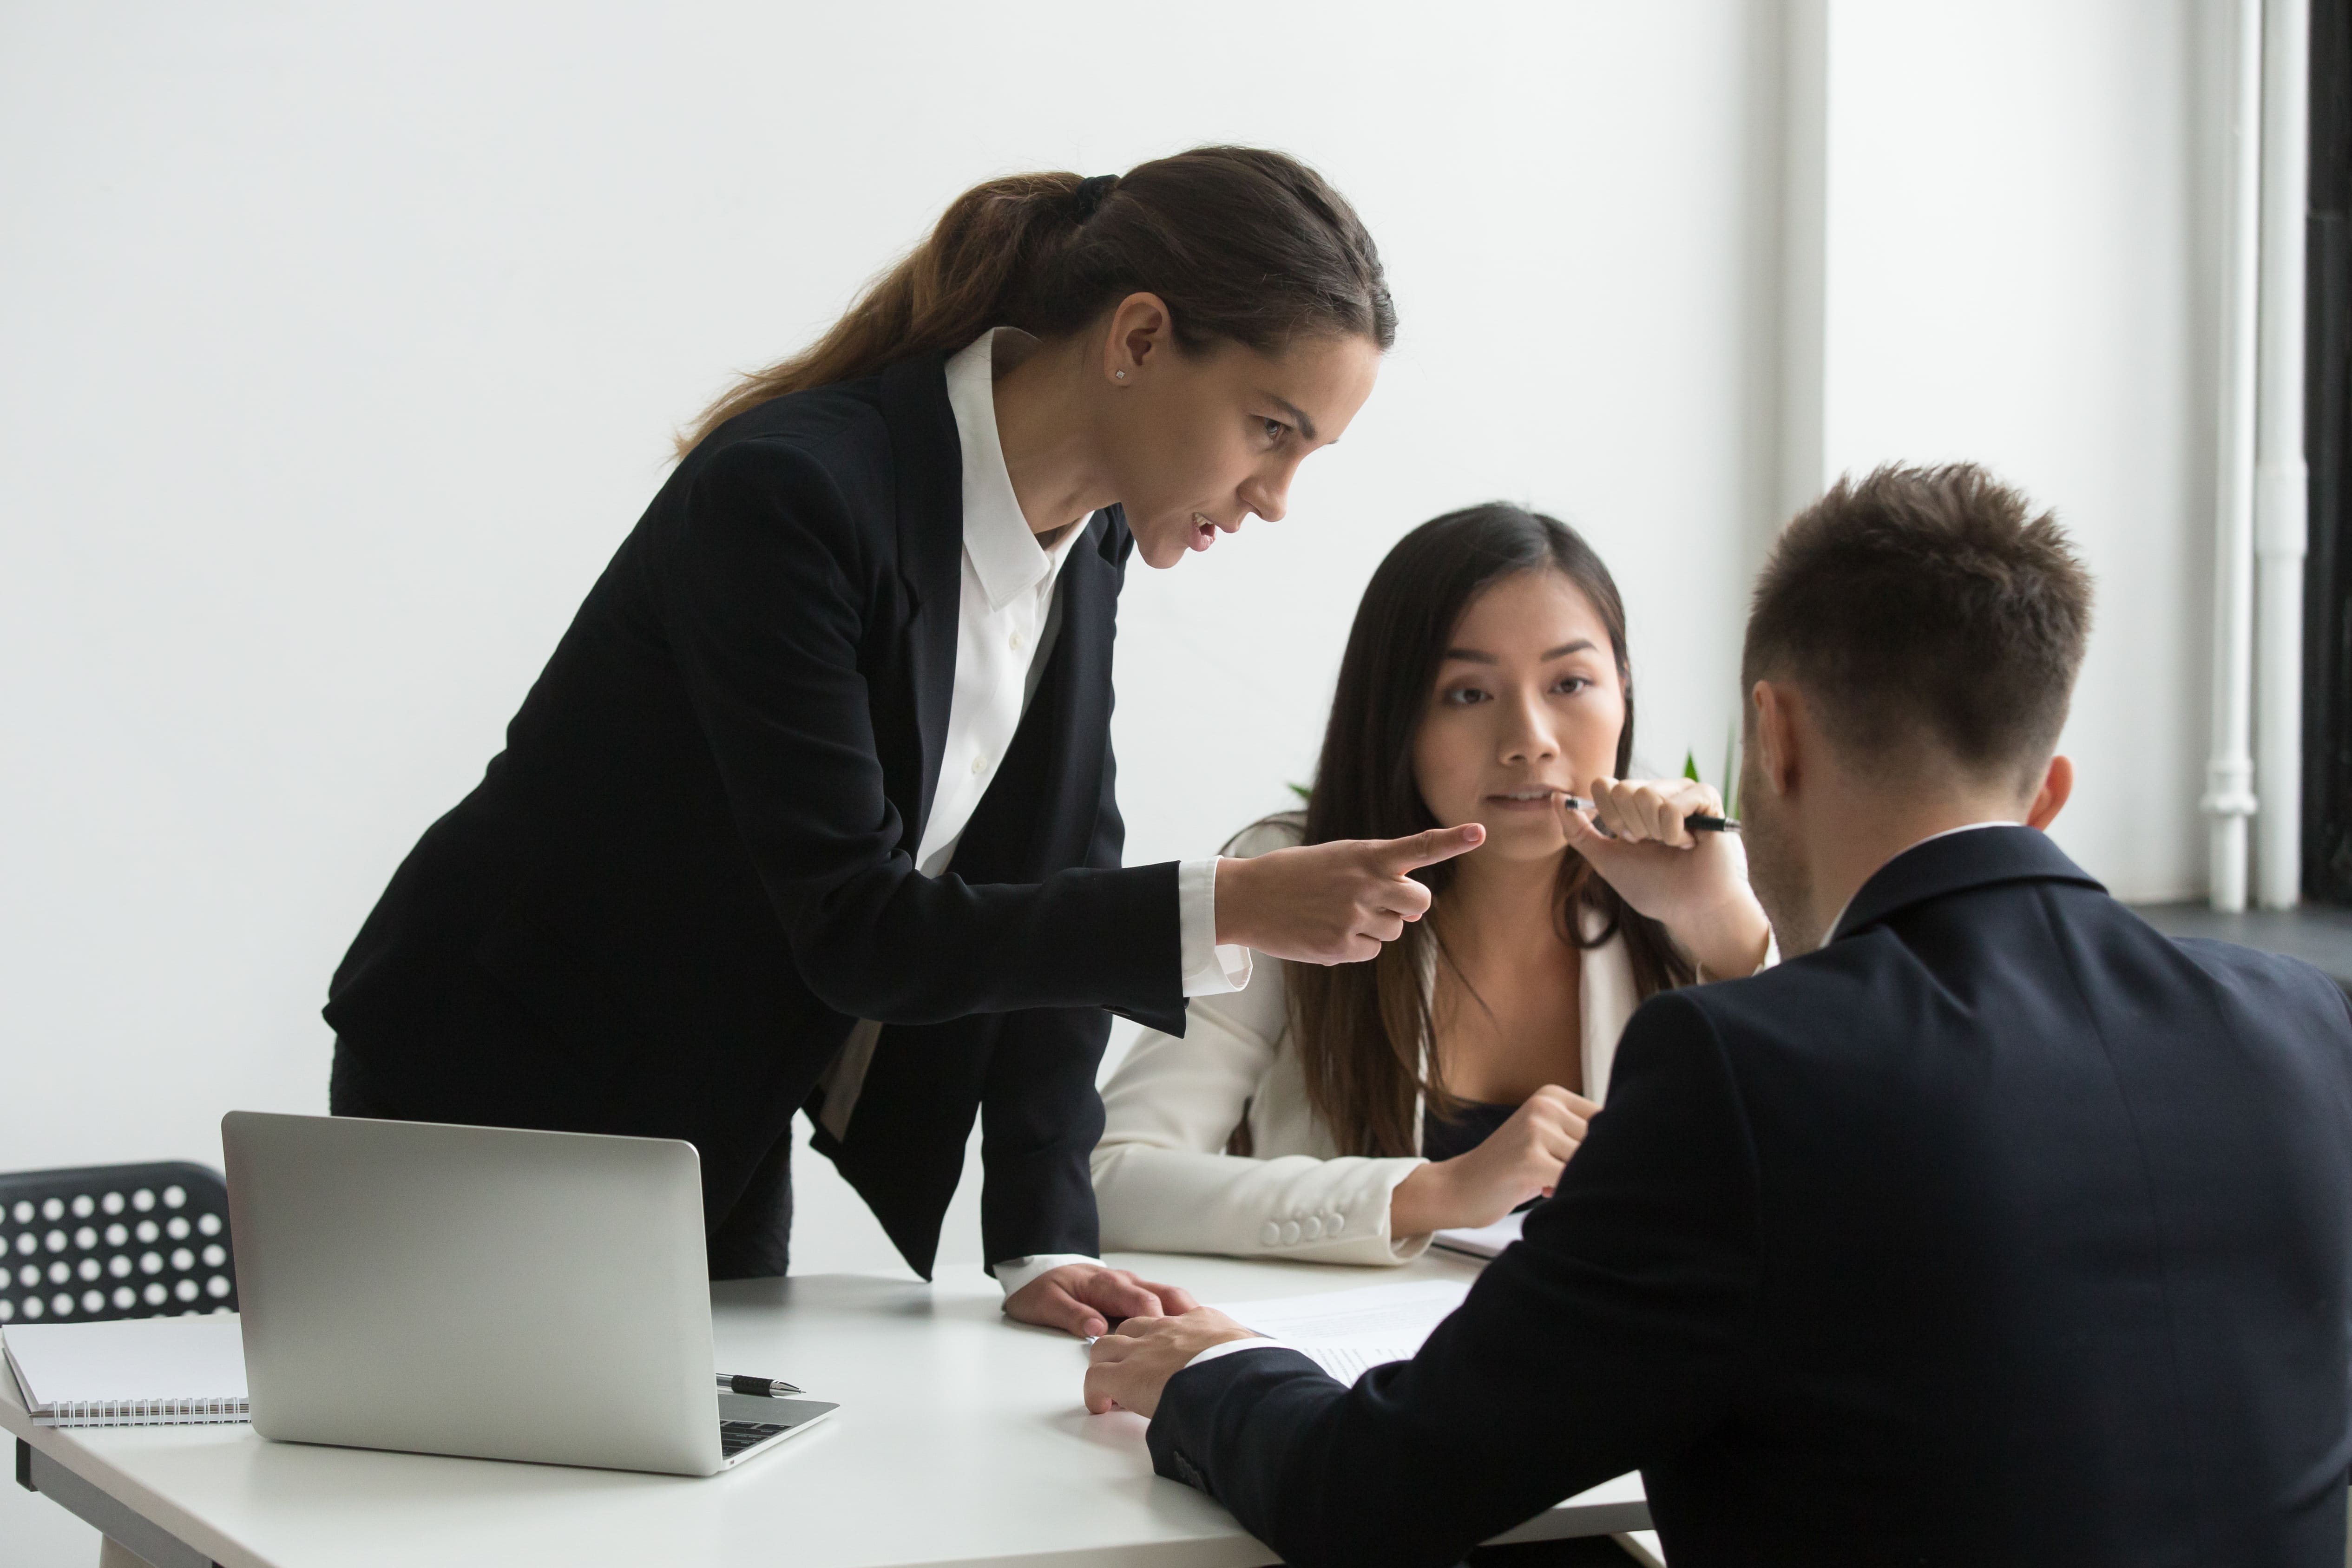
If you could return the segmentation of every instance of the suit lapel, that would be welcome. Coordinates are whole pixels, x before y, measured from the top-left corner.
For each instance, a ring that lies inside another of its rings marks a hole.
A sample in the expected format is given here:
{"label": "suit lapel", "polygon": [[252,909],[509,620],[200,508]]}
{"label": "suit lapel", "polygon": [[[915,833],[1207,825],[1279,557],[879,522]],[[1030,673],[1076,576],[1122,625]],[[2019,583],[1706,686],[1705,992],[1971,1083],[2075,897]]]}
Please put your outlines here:
{"label": "suit lapel", "polygon": [[893,367],[883,373],[881,406],[898,465],[898,567],[913,606],[904,651],[919,749],[919,787],[908,824],[906,847],[911,855],[920,843],[936,792],[952,695],[960,613],[962,538],[960,439],[945,386],[943,356],[933,354]]}
{"label": "suit lapel", "polygon": [[1046,677],[1054,690],[1042,682],[1032,715],[1056,737],[1060,774],[1077,765],[1085,779],[1055,778],[1056,789],[1076,788],[1079,793],[1067,800],[1072,816],[1084,823],[1077,853],[1091,832],[1099,781],[1099,760],[1108,751],[1112,696],[1111,664],[1117,600],[1121,584],[1121,572],[1102,554],[1102,541],[1111,531],[1107,515],[1098,513],[1086,524],[1089,535],[1074,548],[1063,569],[1061,624]]}

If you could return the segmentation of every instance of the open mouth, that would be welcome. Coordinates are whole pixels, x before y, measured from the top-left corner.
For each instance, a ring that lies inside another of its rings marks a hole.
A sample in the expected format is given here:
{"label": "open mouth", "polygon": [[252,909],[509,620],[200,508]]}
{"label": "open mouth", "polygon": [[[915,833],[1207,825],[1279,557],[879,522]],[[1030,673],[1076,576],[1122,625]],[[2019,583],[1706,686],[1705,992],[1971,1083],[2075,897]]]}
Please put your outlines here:
{"label": "open mouth", "polygon": [[1218,529],[1213,521],[1199,512],[1193,512],[1191,518],[1192,529],[1187,547],[1195,552],[1206,550],[1213,544]]}

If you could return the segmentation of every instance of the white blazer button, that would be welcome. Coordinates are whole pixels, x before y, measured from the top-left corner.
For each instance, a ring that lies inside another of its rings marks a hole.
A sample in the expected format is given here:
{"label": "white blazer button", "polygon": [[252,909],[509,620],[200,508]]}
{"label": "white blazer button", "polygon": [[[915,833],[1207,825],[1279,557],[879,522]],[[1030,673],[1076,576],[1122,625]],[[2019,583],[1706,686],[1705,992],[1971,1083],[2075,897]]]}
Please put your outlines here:
{"label": "white blazer button", "polygon": [[984,772],[987,765],[986,760],[983,757],[975,756],[971,766],[971,772],[976,776]]}
{"label": "white blazer button", "polygon": [[1262,1244],[1270,1247],[1279,1244],[1281,1238],[1280,1228],[1276,1222],[1269,1221],[1265,1225],[1261,1233]]}
{"label": "white blazer button", "polygon": [[1323,1224],[1319,1217],[1310,1216],[1303,1221],[1303,1234],[1307,1240],[1318,1239],[1323,1232]]}
{"label": "white blazer button", "polygon": [[1296,1244],[1301,1238],[1301,1228],[1297,1221],[1285,1222],[1283,1228],[1283,1240],[1286,1245]]}

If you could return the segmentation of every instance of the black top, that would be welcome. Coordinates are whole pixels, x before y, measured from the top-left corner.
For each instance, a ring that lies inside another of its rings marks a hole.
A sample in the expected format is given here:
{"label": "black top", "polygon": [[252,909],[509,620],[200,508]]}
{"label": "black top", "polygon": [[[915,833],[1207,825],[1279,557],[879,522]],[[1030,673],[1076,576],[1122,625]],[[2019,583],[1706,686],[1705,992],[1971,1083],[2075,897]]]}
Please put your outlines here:
{"label": "black top", "polygon": [[2107,896],[2037,831],[2012,827],[1934,839],[1895,858],[1861,889],[1834,942],[1754,977],[1661,993],[1635,1012],[1618,1050],[1607,1103],[1556,1189],[1418,1355],[1342,1388],[1294,1352],[1258,1349],[1188,1368],[1171,1380],[1149,1437],[1160,1472],[1205,1487],[1287,1563],[1441,1564],[1567,1495],[1637,1467],[1675,1568],[1759,1564],[2340,1565],[2352,1431],[2352,1024],[2344,992],[2306,965],[2214,942],[2168,940]]}
{"label": "black top", "polygon": [[1500,1128],[1519,1109],[1517,1105],[1482,1102],[1460,1102],[1455,1116],[1446,1117],[1424,1113],[1421,1154],[1430,1161],[1446,1160],[1472,1151]]}
{"label": "black top", "polygon": [[818,1135],[918,1271],[928,1273],[975,1111],[986,1120],[985,1257],[1097,1249],[1087,1155],[1101,1126],[1092,1080],[1112,1009],[1165,1031],[1183,1029],[1175,864],[1123,870],[1109,734],[1115,608],[1132,540],[1118,507],[1093,515],[1058,578],[1062,630],[1013,744],[960,841],[953,873],[930,880],[913,868],[940,768],[954,675],[962,544],[960,445],[939,355],[862,381],[782,398],[730,420],[680,464],[589,593],[475,790],[430,828],[394,876],[334,977],[326,1015],[391,1113],[436,1119],[682,1137],[700,1150],[709,1224],[727,1213],[858,1017],[887,1023],[844,1145]]}

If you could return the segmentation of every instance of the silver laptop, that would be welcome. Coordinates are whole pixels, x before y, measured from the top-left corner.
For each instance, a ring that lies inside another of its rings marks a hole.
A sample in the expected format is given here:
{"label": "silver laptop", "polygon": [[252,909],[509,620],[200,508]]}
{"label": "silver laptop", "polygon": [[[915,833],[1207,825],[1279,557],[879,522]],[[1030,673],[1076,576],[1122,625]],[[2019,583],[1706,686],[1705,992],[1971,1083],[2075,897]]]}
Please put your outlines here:
{"label": "silver laptop", "polygon": [[[428,1124],[232,1112],[222,1120],[231,1228],[254,1428],[270,1439],[695,1475],[729,1469],[816,1425],[837,1407],[830,1402],[721,1394],[715,1375],[698,1153],[688,1142]],[[730,1368],[772,1377],[778,1369]]]}

